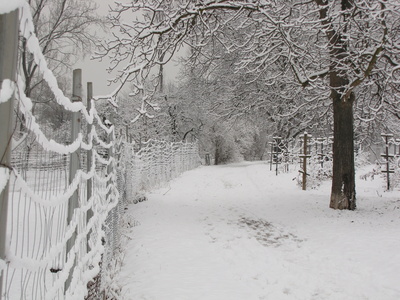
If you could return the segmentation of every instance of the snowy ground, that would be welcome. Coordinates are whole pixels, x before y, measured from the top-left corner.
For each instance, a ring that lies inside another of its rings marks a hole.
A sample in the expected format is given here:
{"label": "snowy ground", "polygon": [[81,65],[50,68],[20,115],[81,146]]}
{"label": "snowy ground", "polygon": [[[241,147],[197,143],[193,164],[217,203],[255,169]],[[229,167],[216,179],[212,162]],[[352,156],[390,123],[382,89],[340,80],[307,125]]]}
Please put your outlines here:
{"label": "snowy ground", "polygon": [[282,174],[277,177],[269,169],[269,165],[259,162],[219,166],[202,167],[185,173],[167,186],[148,195],[148,201],[129,206],[128,214],[132,214],[124,262],[116,281],[122,288],[123,299],[182,300],[194,300],[311,299],[400,299],[400,192],[383,193],[382,180],[364,181],[357,179],[358,211],[335,211],[328,208],[330,185],[326,182],[318,190],[301,191],[293,180],[296,174]]}

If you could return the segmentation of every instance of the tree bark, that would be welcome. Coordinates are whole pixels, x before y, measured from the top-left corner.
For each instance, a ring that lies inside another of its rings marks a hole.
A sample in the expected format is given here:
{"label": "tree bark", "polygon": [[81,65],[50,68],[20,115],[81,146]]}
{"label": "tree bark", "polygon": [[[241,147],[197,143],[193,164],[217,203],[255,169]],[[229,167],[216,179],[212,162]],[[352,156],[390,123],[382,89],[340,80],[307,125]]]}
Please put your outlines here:
{"label": "tree bark", "polygon": [[[324,0],[314,0],[320,7],[319,16],[326,33],[328,41],[330,64],[329,79],[331,91],[331,97],[333,104],[334,130],[333,157],[333,173],[330,203],[330,208],[337,209],[345,209],[354,210],[356,206],[355,179],[354,150],[353,104],[356,96],[353,90],[348,96],[346,87],[350,85],[350,79],[344,70],[338,66],[347,66],[351,68],[348,61],[348,47],[344,37],[348,30],[347,25],[342,26],[341,31],[334,28],[328,9],[328,1]],[[341,8],[343,12],[343,22],[349,17],[348,12],[354,5],[353,0],[341,0]]]}
{"label": "tree bark", "polygon": [[348,100],[349,101],[343,101],[342,96],[338,93],[333,91],[331,96],[333,101],[334,121],[334,132],[333,155],[333,173],[331,194],[330,203],[330,208],[337,209],[347,209],[354,210],[356,206],[354,154],[353,112],[353,104],[355,96],[353,92]]}
{"label": "tree bark", "polygon": [[217,165],[219,165],[220,149],[220,142],[218,137],[216,138],[215,147],[214,164]]}

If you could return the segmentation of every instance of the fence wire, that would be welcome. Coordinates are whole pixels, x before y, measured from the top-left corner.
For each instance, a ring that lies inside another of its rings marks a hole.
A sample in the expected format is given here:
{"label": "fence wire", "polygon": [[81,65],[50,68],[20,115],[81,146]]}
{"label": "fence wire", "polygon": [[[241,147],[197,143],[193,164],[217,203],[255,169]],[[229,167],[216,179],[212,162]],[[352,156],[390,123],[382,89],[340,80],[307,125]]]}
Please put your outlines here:
{"label": "fence wire", "polygon": [[[12,145],[11,170],[0,168],[0,193],[8,182],[9,189],[5,260],[0,259],[2,300],[27,299],[98,299],[106,287],[105,273],[119,244],[119,229],[121,216],[128,201],[134,200],[140,192],[152,188],[177,176],[181,173],[200,164],[196,143],[171,143],[150,140],[140,151],[135,152],[132,145],[115,138],[114,126],[109,127],[104,125],[93,100],[89,112],[82,102],[72,102],[58,87],[56,78],[48,68],[36,37],[29,6],[26,2],[20,9],[20,35],[26,40],[30,54],[38,66],[38,70],[52,93],[58,106],[62,108],[66,115],[78,114],[81,130],[75,139],[64,127],[65,122],[58,128],[51,127],[45,118],[34,112],[32,99],[26,96],[23,75],[18,73],[16,83],[11,93],[16,100],[16,119]],[[77,160],[78,170],[71,173],[72,160]],[[71,202],[76,196],[77,206]]]}
{"label": "fence wire", "polygon": [[[35,116],[28,110],[20,110],[24,124],[15,124],[23,130],[15,132],[14,139],[18,141],[12,152],[12,169],[9,182],[9,206],[7,230],[7,259],[2,283],[3,299],[84,299],[87,284],[100,270],[101,256],[105,248],[106,233],[104,229],[110,211],[117,207],[119,196],[117,185],[117,167],[114,157],[103,157],[98,152],[99,148],[111,149],[115,145],[96,138],[98,131],[104,136],[114,135],[113,128],[109,129],[99,122],[97,112],[93,108],[92,113],[93,134],[89,134],[79,142],[80,146],[68,153],[68,148],[77,141],[66,143],[56,141],[55,131],[48,130],[44,124],[34,120]],[[70,161],[78,155],[80,168],[73,178],[70,178]],[[77,194],[78,206],[74,209],[72,217],[68,220],[68,209],[73,194]],[[24,86],[18,86],[17,99],[20,107],[29,105],[29,100],[20,93]],[[87,172],[87,157],[91,155],[92,165]],[[71,250],[67,250],[67,243],[72,243]],[[91,186],[90,198],[88,194],[89,181]],[[111,226],[118,226],[115,221]],[[82,120],[86,120],[82,114]]]}
{"label": "fence wire", "polygon": [[125,189],[126,197],[135,201],[140,197],[140,192],[151,189],[176,177],[182,173],[198,166],[201,162],[198,152],[198,143],[172,142],[153,140],[148,140],[139,151],[135,152],[133,144],[124,143],[124,155],[120,161],[126,161],[124,173],[125,177]]}

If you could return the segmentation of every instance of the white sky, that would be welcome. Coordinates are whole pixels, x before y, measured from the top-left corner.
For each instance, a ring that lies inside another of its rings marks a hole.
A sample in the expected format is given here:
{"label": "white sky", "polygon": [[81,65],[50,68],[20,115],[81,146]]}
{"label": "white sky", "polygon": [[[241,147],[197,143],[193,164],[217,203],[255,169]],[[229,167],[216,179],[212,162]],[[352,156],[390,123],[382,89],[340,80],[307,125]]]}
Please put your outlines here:
{"label": "white sky", "polygon": [[[113,74],[109,74],[106,70],[108,66],[108,61],[104,60],[100,62],[96,60],[91,60],[90,57],[92,55],[88,55],[72,67],[75,69],[82,69],[83,82],[83,86],[86,87],[86,82],[93,82],[93,95],[102,95],[109,94],[115,89],[116,85],[109,85],[107,80],[112,78],[115,76]],[[179,67],[176,60],[168,63],[165,68],[166,74],[166,83],[168,83],[176,80],[179,71]],[[96,2],[99,6],[99,13],[107,16],[108,10],[108,5],[115,3],[113,0],[105,0]]]}

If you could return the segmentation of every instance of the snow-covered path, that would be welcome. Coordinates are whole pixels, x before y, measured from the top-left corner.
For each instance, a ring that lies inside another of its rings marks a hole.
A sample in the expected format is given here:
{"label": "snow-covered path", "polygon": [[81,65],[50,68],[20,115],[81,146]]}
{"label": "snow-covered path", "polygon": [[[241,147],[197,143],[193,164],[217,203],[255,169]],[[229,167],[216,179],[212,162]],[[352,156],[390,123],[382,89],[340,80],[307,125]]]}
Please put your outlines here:
{"label": "snow-covered path", "polygon": [[147,195],[149,200],[132,206],[128,209],[132,225],[127,234],[126,254],[121,272],[117,275],[117,282],[122,288],[123,299],[187,300],[284,299],[400,299],[400,192],[383,193],[380,180],[358,182],[358,210],[354,212],[344,211],[334,211],[328,208],[329,194],[329,182],[314,191],[301,191],[292,180],[297,174],[282,174],[276,177],[267,164],[259,162],[219,166],[203,167],[187,172],[167,186]]}

